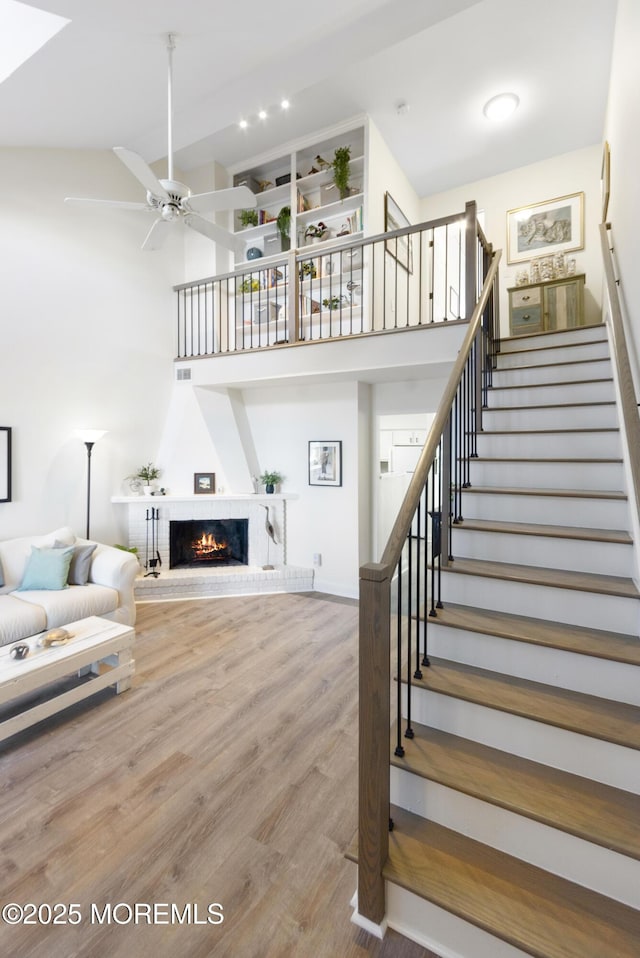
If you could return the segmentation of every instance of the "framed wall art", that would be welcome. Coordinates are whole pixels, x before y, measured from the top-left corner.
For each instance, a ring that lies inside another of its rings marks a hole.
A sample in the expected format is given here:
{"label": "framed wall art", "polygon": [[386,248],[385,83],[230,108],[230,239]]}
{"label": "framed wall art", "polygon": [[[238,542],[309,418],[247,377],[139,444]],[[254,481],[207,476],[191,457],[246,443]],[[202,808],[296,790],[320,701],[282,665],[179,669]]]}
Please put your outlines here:
{"label": "framed wall art", "polygon": [[516,263],[526,261],[535,257],[578,250],[584,248],[584,193],[580,192],[512,210],[507,211],[507,263]]}
{"label": "framed wall art", "polygon": [[342,462],[341,441],[309,441],[309,485],[328,486],[342,486]]}
{"label": "framed wall art", "polygon": [[11,474],[12,470],[11,451],[12,432],[11,427],[0,427],[0,502],[7,502],[11,501]]}
{"label": "framed wall art", "polygon": [[[413,273],[412,242],[410,234],[386,241],[385,246],[387,253],[395,259],[401,267],[409,273]],[[385,232],[390,232],[412,225],[389,193],[385,191],[384,206],[384,212]]]}
{"label": "framed wall art", "polygon": [[194,473],[194,494],[215,494],[215,473]]}

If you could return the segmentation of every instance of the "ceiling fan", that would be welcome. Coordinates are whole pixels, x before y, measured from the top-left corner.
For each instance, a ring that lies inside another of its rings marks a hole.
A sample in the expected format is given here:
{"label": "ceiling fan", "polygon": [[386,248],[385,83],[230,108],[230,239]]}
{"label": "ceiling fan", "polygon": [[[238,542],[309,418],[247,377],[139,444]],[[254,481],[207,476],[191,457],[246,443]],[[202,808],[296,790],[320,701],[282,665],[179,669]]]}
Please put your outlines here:
{"label": "ceiling fan", "polygon": [[186,226],[233,251],[240,252],[244,249],[244,242],[225,229],[202,217],[200,213],[254,207],[258,204],[255,194],[247,187],[243,186],[195,194],[184,184],[174,179],[173,156],[172,55],[175,48],[174,35],[170,33],[167,37],[168,69],[168,179],[159,179],[139,154],[122,147],[114,147],[115,154],[146,190],[146,202],[135,202],[69,197],[65,198],[66,203],[95,205],[156,214],[155,219],[142,245],[142,249],[148,251],[159,249],[164,243],[173,222],[182,219]]}

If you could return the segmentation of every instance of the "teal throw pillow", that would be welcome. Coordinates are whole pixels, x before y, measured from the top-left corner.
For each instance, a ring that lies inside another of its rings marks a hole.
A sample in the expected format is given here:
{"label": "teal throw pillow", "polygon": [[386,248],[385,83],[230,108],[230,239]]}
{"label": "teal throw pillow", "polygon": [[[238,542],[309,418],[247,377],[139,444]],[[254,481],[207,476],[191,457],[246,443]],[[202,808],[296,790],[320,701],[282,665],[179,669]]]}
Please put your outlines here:
{"label": "teal throw pillow", "polygon": [[17,591],[38,590],[60,590],[66,588],[70,566],[73,554],[73,546],[60,549],[52,548],[39,548],[32,545],[31,553],[26,565],[22,581]]}

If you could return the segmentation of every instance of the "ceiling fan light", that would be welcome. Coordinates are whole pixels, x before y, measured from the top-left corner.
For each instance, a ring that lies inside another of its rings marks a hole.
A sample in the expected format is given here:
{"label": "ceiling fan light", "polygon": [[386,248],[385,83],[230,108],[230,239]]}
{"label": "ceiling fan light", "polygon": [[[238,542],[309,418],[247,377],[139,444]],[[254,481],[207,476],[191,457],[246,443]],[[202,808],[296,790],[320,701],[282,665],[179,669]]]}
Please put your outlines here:
{"label": "ceiling fan light", "polygon": [[493,97],[485,103],[483,110],[484,116],[491,120],[500,121],[505,119],[515,112],[519,105],[519,97],[513,93],[503,93]]}

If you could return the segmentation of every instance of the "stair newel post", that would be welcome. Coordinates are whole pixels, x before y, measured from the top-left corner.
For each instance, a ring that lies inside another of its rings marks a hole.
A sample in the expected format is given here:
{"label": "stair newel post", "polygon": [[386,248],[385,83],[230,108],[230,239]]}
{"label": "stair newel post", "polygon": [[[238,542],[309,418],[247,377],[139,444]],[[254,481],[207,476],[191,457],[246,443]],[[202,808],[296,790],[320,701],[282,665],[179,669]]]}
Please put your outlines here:
{"label": "stair newel post", "polygon": [[360,573],[359,628],[359,809],[358,870],[358,913],[376,924],[381,924],[385,914],[385,886],[382,871],[388,855],[389,813],[390,800],[389,761],[390,615],[390,570],[385,565],[371,563],[362,567]]}

